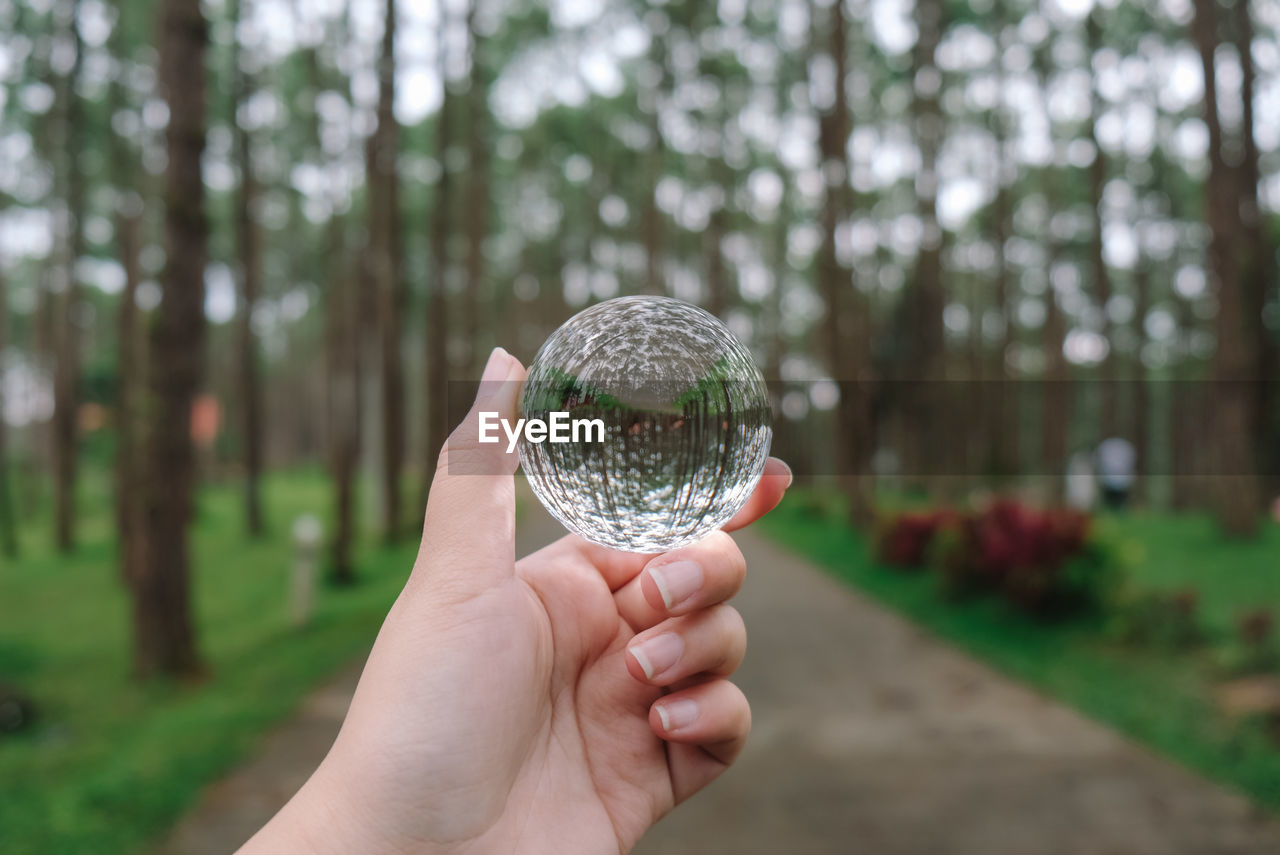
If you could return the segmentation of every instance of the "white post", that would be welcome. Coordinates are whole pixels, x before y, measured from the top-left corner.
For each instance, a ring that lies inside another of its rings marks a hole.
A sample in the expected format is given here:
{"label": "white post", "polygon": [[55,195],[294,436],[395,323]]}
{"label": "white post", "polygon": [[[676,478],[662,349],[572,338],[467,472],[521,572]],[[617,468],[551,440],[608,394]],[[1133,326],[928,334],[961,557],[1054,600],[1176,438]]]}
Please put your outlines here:
{"label": "white post", "polygon": [[292,528],[292,535],[295,550],[291,576],[290,595],[290,611],[293,625],[300,628],[307,624],[313,612],[317,573],[317,558],[323,538],[323,526],[315,516],[307,514],[296,518]]}

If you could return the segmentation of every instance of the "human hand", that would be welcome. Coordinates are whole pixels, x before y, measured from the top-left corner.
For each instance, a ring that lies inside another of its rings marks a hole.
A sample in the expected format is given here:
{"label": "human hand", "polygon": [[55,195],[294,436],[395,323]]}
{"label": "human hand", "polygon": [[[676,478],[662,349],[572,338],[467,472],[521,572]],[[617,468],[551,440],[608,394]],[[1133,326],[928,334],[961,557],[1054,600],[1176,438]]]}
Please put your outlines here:
{"label": "human hand", "polygon": [[[516,455],[477,442],[478,411],[485,408],[512,419],[523,366],[499,349],[487,364],[480,398],[446,445],[427,509],[422,546],[410,578],[379,633],[341,732],[326,760],[290,804],[241,851],[363,852],[626,853],[653,823],[719,775],[740,753],[751,723],[747,700],[727,678],[742,660],[747,639],[742,619],[726,601],[740,588],[745,561],[730,536],[720,531],[694,545],[656,556],[616,552],[569,535],[517,562],[514,556]],[[758,488],[726,530],[747,525],[777,505],[792,477],[784,464],[771,459]],[[502,473],[495,475],[449,475],[453,468]]]}

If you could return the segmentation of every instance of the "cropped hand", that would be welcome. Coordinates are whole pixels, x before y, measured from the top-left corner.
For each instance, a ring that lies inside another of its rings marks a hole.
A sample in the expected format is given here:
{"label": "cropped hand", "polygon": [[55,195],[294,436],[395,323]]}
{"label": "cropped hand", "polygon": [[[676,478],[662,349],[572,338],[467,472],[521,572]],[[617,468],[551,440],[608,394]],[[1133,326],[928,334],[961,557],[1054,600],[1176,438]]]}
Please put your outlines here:
{"label": "cropped hand", "polygon": [[[750,728],[750,707],[728,678],[743,659],[747,638],[742,618],[727,602],[745,578],[744,556],[723,530],[689,547],[656,556],[617,552],[569,535],[517,562],[514,555],[516,457],[499,445],[477,443],[478,414],[483,408],[513,419],[523,366],[499,348],[491,355],[476,405],[447,443],[430,496],[421,548],[412,573],[379,634],[340,734],[326,760],[291,802],[242,852],[437,853],[613,853],[629,851],[654,822],[716,778],[739,754]],[[777,505],[791,480],[787,466],[771,458],[759,486],[725,531],[749,524]],[[501,474],[456,474],[463,469]]]}

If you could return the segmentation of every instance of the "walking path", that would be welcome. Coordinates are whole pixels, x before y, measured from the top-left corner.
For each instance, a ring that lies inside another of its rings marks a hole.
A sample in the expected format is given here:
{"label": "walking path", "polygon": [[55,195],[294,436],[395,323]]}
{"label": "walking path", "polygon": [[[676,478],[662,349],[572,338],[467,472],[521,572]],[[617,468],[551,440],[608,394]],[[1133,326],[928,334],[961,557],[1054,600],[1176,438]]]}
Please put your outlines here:
{"label": "walking path", "polygon": [[[1009,681],[919,630],[749,530],[735,535],[748,558],[748,582],[735,602],[750,628],[750,652],[736,679],[753,704],[754,729],[746,751],[724,778],[659,824],[636,850],[639,855],[827,855],[1275,855],[1280,852],[1280,825],[1259,814],[1247,801],[1152,754],[1064,707]],[[327,751],[354,688],[359,669],[355,667],[312,695],[291,720],[267,738],[254,760],[210,788],[157,851],[165,855],[228,855],[294,792]],[[532,503],[517,540],[521,555],[559,535],[558,527]]]}

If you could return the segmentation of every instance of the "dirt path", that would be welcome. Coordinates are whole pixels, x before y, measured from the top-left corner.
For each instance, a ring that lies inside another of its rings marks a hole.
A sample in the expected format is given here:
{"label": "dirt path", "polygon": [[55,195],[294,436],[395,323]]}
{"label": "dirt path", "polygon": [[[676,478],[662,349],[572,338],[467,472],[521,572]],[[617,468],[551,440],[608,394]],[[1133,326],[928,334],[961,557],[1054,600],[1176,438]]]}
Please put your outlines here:
{"label": "dirt path", "polygon": [[[1146,752],[1068,709],[1038,696],[935,640],[762,538],[745,531],[737,536],[749,560],[748,582],[736,602],[750,627],[751,649],[737,679],[754,706],[753,736],[739,763],[716,784],[658,825],[636,851],[642,855],[863,853],[878,855],[1270,855],[1280,854],[1280,826],[1260,816],[1245,800]],[[359,674],[355,667],[310,697],[292,720],[267,737],[254,760],[210,788],[157,851],[169,855],[225,855],[235,849],[293,793],[329,748]],[[518,545],[521,555],[558,535],[556,526],[536,508],[522,524]]]}

